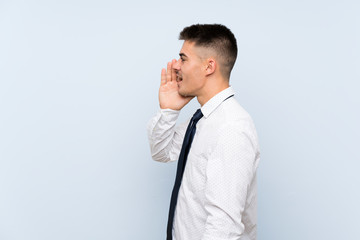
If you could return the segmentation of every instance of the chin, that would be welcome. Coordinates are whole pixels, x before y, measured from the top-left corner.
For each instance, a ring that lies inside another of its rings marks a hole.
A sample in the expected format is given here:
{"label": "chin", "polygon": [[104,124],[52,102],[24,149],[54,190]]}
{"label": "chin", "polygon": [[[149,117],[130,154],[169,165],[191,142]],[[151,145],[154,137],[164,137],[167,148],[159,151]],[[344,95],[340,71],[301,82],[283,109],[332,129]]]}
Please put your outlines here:
{"label": "chin", "polygon": [[181,96],[186,97],[187,97],[187,94],[179,90],[178,92]]}
{"label": "chin", "polygon": [[179,91],[179,94],[184,97],[195,97],[195,95],[193,94],[181,91]]}
{"label": "chin", "polygon": [[178,92],[181,96],[186,97],[188,96],[188,94],[180,89],[179,88]]}

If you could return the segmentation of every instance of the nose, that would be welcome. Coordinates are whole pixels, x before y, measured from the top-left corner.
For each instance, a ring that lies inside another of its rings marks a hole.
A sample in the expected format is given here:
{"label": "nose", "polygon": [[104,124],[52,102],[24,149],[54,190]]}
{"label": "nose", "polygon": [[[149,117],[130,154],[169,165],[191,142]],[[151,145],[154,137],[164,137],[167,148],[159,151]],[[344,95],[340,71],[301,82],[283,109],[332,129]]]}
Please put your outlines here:
{"label": "nose", "polygon": [[178,60],[174,59],[173,62],[173,64],[172,65],[175,70],[178,71],[180,70],[180,59]]}

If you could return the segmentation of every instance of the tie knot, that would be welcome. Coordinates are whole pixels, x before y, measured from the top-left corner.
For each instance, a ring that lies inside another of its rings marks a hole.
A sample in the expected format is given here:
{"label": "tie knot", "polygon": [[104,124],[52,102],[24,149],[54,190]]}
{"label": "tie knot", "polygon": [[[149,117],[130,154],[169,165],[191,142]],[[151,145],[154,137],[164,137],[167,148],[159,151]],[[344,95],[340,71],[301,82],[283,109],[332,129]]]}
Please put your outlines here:
{"label": "tie knot", "polygon": [[201,109],[198,109],[195,113],[192,118],[192,122],[193,120],[196,124],[203,116],[203,115],[201,111]]}

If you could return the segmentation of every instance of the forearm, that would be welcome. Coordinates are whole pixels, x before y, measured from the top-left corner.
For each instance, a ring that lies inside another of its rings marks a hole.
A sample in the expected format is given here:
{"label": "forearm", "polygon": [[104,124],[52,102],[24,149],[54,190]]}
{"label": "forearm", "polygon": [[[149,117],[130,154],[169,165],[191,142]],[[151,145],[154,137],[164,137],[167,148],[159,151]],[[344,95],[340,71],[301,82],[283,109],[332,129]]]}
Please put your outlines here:
{"label": "forearm", "polygon": [[161,109],[149,122],[147,127],[148,137],[152,158],[156,161],[165,162],[172,161],[176,160],[176,153],[180,151],[179,144],[181,136],[181,128],[180,130],[175,126],[179,113],[179,111],[168,109]]}

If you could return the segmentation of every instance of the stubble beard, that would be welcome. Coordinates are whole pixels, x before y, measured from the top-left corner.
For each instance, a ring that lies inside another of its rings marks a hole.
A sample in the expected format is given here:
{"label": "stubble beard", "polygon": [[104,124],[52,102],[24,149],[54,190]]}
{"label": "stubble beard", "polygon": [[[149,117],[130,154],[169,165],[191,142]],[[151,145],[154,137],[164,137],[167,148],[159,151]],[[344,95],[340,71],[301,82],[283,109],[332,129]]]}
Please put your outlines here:
{"label": "stubble beard", "polygon": [[179,89],[178,91],[179,95],[183,97],[195,97],[195,95],[188,93],[184,92],[186,93],[180,91]]}

